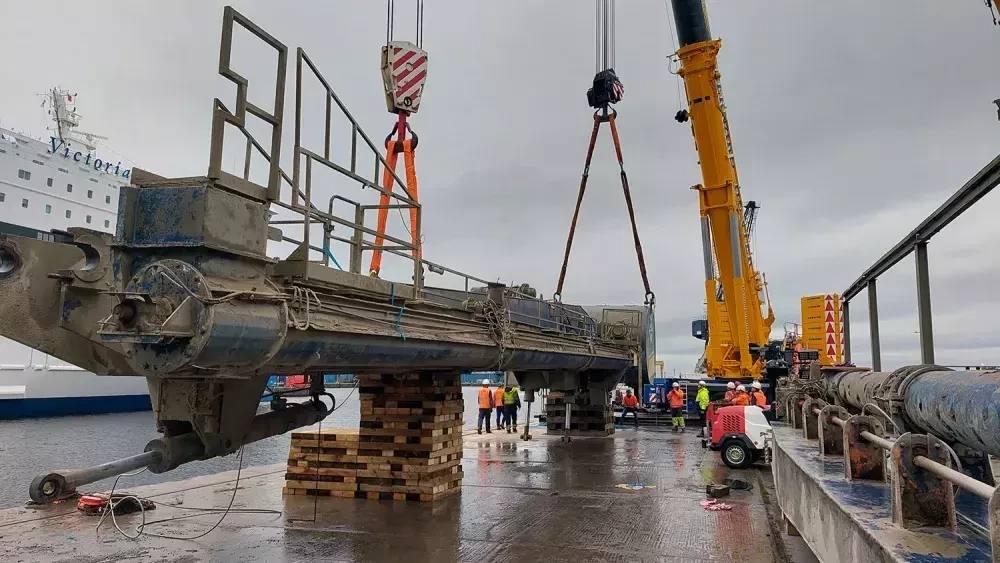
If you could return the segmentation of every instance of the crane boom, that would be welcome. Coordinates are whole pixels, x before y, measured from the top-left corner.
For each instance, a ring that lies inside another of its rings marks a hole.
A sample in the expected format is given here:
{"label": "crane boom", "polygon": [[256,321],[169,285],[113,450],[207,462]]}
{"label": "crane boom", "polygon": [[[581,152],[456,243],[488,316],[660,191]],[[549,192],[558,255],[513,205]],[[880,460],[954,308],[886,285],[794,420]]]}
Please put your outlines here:
{"label": "crane boom", "polygon": [[[703,181],[692,189],[698,190],[704,258],[708,325],[708,345],[706,351],[707,373],[713,377],[762,377],[765,365],[761,352],[769,344],[771,327],[774,317],[769,304],[767,317],[762,312],[763,280],[754,268],[744,216],[744,210],[721,89],[717,60],[722,40],[712,39],[703,0],[671,0],[680,45],[676,54],[681,64],[678,73],[684,80],[688,109],[677,113],[678,122],[690,120]],[[718,269],[718,282],[722,289],[723,301],[719,302],[716,296],[716,264]]]}

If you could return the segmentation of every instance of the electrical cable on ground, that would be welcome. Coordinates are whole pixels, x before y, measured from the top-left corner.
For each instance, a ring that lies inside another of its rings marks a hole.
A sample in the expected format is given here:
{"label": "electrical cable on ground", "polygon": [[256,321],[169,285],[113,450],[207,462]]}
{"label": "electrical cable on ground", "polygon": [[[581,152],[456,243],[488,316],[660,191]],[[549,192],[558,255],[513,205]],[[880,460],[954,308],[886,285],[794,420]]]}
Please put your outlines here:
{"label": "electrical cable on ground", "polygon": [[[158,502],[135,495],[127,495],[115,501],[114,492],[121,478],[138,475],[148,470],[144,468],[137,471],[118,475],[115,480],[109,494],[109,500],[95,529],[98,534],[102,525],[109,515],[116,530],[124,537],[135,540],[144,535],[165,539],[184,540],[195,540],[204,537],[216,529],[230,513],[253,514],[272,514],[281,515],[283,511],[267,509],[232,509],[240,483],[245,446],[240,448],[237,472],[232,495],[226,508],[189,507],[170,503]],[[163,523],[200,516],[216,512],[224,513],[213,526],[203,533],[188,537],[160,534],[145,530],[150,525]],[[119,525],[115,511],[118,505],[127,500],[134,501],[140,507],[141,521],[135,528],[136,533],[132,535],[127,532]],[[191,514],[146,522],[146,511],[143,505],[142,500],[152,502],[158,506],[164,506],[184,510],[198,511],[203,514]]]}

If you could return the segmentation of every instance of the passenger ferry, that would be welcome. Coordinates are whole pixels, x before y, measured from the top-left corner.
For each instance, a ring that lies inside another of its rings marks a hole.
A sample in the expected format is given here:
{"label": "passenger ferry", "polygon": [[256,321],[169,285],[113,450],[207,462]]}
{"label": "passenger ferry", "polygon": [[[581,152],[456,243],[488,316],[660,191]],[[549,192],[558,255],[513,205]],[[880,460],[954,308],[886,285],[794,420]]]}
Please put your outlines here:
{"label": "passenger ferry", "polygon": [[[79,130],[80,114],[76,111],[77,95],[65,89],[54,88],[42,95],[42,104],[52,121],[48,138],[37,138],[0,125],[0,233],[31,237],[53,241],[68,236],[63,232],[67,227],[78,226],[109,233],[115,231],[120,187],[130,182],[131,164],[104,145],[98,153],[98,144],[104,137]],[[99,376],[5,338],[0,338],[0,419],[9,419],[150,410],[150,399],[145,378],[137,376]]]}

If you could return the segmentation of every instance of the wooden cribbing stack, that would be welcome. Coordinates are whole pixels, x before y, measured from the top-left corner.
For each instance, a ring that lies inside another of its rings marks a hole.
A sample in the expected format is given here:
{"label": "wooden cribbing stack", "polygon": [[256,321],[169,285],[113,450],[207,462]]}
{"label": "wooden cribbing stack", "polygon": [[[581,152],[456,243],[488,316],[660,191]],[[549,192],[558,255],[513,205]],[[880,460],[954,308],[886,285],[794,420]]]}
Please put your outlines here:
{"label": "wooden cribbing stack", "polygon": [[417,373],[401,375],[359,375],[359,392],[361,404],[361,420],[359,429],[333,428],[293,433],[283,494],[329,496],[376,500],[435,501],[461,491],[462,472],[461,464],[464,403],[459,374]]}
{"label": "wooden cribbing stack", "polygon": [[[607,397],[594,397],[593,393],[578,398],[572,405],[570,425],[570,434],[574,436],[608,436],[615,433],[615,422],[613,409],[607,402]],[[546,396],[546,434],[563,434],[565,430],[565,394],[561,392],[549,392]]]}

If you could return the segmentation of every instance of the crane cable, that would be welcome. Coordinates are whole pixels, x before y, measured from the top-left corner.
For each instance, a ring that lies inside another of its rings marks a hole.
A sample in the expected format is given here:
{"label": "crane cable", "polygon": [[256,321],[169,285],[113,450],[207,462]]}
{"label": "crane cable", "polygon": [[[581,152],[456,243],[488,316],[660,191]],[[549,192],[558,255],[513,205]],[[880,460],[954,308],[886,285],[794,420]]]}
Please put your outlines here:
{"label": "crane cable", "polygon": [[609,106],[622,100],[624,89],[613,68],[615,61],[615,0],[596,0],[595,55],[597,71],[591,89],[587,91],[588,102],[595,110],[593,117],[594,122],[573,215],[571,222],[556,290],[553,297],[556,301],[560,301],[579,214],[589,178],[589,171],[601,123],[609,123],[620,172],[622,187],[630,222],[640,273],[644,285],[646,305],[653,306],[655,299],[648,278],[627,175],[624,167],[622,150],[616,122],[617,111]]}
{"label": "crane cable", "polygon": [[[419,48],[423,48],[423,40],[424,32],[423,28],[424,16],[424,4],[423,0],[416,0],[416,39],[415,43]],[[394,34],[395,10],[395,0],[387,0],[386,38],[386,45],[392,42]]]}

